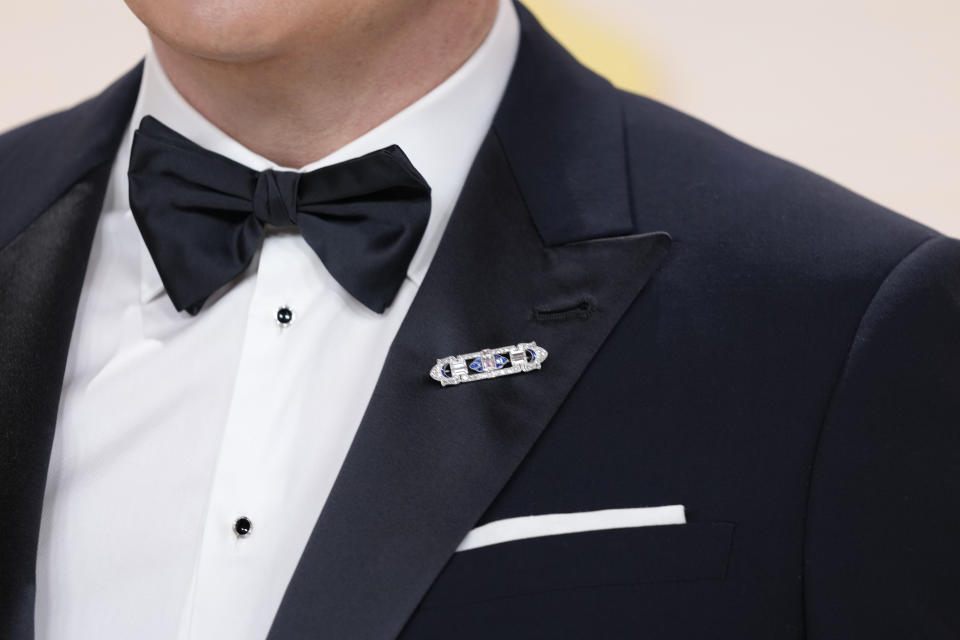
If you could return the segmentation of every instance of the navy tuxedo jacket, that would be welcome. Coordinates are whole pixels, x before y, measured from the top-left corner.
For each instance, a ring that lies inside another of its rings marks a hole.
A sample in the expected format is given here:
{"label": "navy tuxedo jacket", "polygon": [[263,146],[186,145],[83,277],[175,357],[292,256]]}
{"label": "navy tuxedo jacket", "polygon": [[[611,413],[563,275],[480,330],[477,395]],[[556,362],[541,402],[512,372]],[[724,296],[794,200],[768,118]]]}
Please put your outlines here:
{"label": "navy tuxedo jacket", "polygon": [[[359,431],[276,616],[270,639],[678,638],[957,638],[960,625],[960,242],[873,204],[816,175],[764,154],[661,104],[619,91],[578,64],[522,10],[522,39],[513,77],[422,288],[395,339]],[[0,145],[0,639],[31,639],[37,539],[45,478],[72,325],[109,169],[138,92],[139,66],[94,99],[4,134]],[[513,516],[685,504],[689,523],[533,538],[454,553],[466,533],[479,524]],[[532,339],[551,351],[539,372],[442,389],[425,375],[436,357]]]}

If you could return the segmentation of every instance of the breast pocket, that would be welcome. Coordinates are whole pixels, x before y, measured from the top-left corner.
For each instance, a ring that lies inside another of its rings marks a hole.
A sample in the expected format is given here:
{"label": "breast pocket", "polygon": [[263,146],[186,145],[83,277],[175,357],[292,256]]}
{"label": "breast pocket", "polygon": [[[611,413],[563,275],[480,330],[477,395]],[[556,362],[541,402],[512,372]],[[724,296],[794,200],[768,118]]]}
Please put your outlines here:
{"label": "breast pocket", "polygon": [[723,522],[694,522],[683,524],[616,529],[530,538],[481,547],[456,553],[437,579],[421,604],[424,609],[469,603],[562,589],[677,581],[724,580],[735,524]]}

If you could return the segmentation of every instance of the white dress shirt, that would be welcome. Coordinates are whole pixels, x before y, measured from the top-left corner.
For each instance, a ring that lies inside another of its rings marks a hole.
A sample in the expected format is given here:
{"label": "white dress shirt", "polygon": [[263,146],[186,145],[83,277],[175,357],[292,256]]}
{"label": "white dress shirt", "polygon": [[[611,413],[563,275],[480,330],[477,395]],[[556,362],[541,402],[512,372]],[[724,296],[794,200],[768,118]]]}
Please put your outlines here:
{"label": "white dress shirt", "polygon": [[[306,171],[398,143],[432,187],[432,208],[428,227],[395,301],[381,316],[369,310],[343,290],[297,233],[270,233],[251,269],[211,300],[197,316],[175,312],[129,210],[126,179],[132,132],[147,113],[204,147],[255,169],[279,168],[227,136],[195,111],[172,87],[152,52],[148,52],[137,102],[113,168],[82,291],[67,364],[43,507],[37,569],[36,629],[38,639],[202,639],[261,640],[266,636],[285,590],[357,430],[389,348],[427,270],[476,153],[489,128],[508,79],[519,43],[519,21],[510,0],[502,0],[495,23],[485,41],[459,70],[419,101],[329,156],[300,169]],[[282,328],[275,316],[283,305],[294,311],[294,322]],[[239,538],[233,527],[240,516],[253,523],[249,534]]]}

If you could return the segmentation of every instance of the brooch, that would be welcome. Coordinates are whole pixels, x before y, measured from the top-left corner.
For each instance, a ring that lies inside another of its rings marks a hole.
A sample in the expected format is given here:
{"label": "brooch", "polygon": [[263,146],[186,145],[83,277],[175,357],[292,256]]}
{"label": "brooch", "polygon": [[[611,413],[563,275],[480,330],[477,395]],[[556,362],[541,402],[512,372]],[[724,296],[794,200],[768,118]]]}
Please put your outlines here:
{"label": "brooch", "polygon": [[529,342],[492,349],[488,349],[439,359],[429,372],[430,377],[446,386],[516,374],[540,369],[549,352],[534,342]]}

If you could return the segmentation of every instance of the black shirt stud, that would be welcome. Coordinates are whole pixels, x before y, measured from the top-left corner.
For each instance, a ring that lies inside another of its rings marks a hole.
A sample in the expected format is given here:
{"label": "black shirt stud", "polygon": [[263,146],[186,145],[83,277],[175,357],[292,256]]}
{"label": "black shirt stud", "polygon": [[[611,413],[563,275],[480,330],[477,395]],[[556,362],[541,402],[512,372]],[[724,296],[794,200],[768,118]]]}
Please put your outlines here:
{"label": "black shirt stud", "polygon": [[243,538],[250,534],[252,526],[251,521],[246,517],[239,517],[235,522],[233,528],[235,533],[239,538]]}
{"label": "black shirt stud", "polygon": [[282,306],[277,311],[276,316],[277,322],[280,327],[287,327],[294,321],[294,313],[288,306]]}

